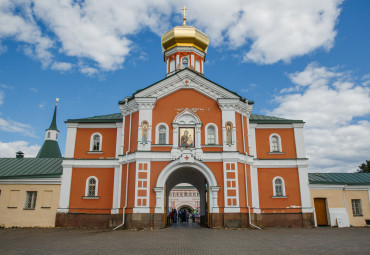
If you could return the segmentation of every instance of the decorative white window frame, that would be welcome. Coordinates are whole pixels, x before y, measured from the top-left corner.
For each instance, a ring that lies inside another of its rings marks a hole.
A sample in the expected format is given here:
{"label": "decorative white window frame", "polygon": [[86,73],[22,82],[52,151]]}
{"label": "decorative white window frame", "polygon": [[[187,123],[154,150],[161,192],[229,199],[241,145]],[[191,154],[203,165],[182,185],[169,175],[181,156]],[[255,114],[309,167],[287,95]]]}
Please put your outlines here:
{"label": "decorative white window frame", "polygon": [[[98,195],[98,178],[95,176],[91,176],[86,179],[85,190],[85,196],[82,198],[87,199],[95,199],[99,198]],[[90,179],[95,179],[95,192],[94,196],[89,196],[89,183]]]}
{"label": "decorative white window frame", "polygon": [[191,64],[189,56],[183,56],[180,61],[181,65],[181,69],[185,68],[183,65],[183,60],[186,59],[188,60],[188,64],[187,68],[190,68]]}
{"label": "decorative white window frame", "polygon": [[[102,147],[103,137],[100,133],[96,132],[92,134],[90,140],[90,152],[100,152],[102,151]],[[93,151],[94,143],[94,137],[95,135],[99,135],[100,138],[99,149],[98,151],[94,150]]]}
{"label": "decorative white window frame", "polygon": [[[205,127],[205,144],[208,145],[219,145],[218,134],[218,128],[216,124],[212,123],[208,123]],[[215,144],[209,144],[208,141],[208,129],[211,125],[212,126],[215,128]]]}
{"label": "decorative white window frame", "polygon": [[169,144],[169,128],[167,124],[165,123],[159,123],[159,125],[158,123],[156,127],[155,140],[155,144],[158,145],[159,143],[159,129],[161,125],[162,127],[162,125],[166,127],[166,143],[165,143],[166,145]]}
{"label": "decorative white window frame", "polygon": [[[282,148],[281,139],[280,135],[276,133],[272,133],[269,137],[270,153],[281,153],[283,152]],[[279,151],[273,151],[272,138],[273,137],[275,136],[279,139],[278,140]]]}
{"label": "decorative white window frame", "polygon": [[[201,72],[201,62],[199,60],[195,60],[194,67],[195,71],[200,72]],[[199,69],[196,67],[198,67],[197,63],[198,65],[199,63]]]}
{"label": "decorative white window frame", "polygon": [[[285,186],[285,182],[283,178],[279,176],[275,176],[277,177],[274,177],[272,182],[273,186],[273,197],[276,198],[284,198],[288,197],[286,195]],[[278,178],[279,179],[282,181],[282,194],[283,192],[282,196],[278,196],[276,195],[276,191],[275,186],[276,186],[275,182]]]}
{"label": "decorative white window frame", "polygon": [[201,149],[201,128],[202,124],[199,116],[188,108],[184,110],[175,117],[172,123],[173,148],[182,149],[184,149],[179,146],[179,128],[183,127],[194,128],[194,136],[195,142],[194,149]]}
{"label": "decorative white window frame", "polygon": [[[176,69],[176,63],[175,59],[169,59],[169,73],[174,72]],[[173,64],[173,65],[170,64],[174,63]]]}

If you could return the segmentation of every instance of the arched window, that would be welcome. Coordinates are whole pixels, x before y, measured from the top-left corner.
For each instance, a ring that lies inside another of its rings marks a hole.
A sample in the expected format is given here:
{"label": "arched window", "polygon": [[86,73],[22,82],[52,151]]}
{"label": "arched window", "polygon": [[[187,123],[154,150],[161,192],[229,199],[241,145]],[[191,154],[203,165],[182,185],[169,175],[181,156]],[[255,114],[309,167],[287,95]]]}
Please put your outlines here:
{"label": "arched window", "polygon": [[195,62],[195,71],[200,72],[200,62],[201,61],[197,60]]}
{"label": "arched window", "polygon": [[50,132],[47,132],[47,138],[50,138]]}
{"label": "arched window", "polygon": [[170,72],[176,71],[175,70],[175,60],[171,60],[170,63]]}
{"label": "arched window", "polygon": [[166,144],[166,127],[163,125],[162,124],[159,128],[159,135],[158,144]]}
{"label": "arched window", "polygon": [[88,197],[97,197],[98,193],[98,179],[94,176],[90,176],[92,177],[87,178],[86,183],[85,196]]}
{"label": "arched window", "polygon": [[169,132],[168,125],[164,123],[159,123],[156,127],[156,144],[169,144]]}
{"label": "arched window", "polygon": [[212,145],[216,144],[216,131],[214,126],[213,125],[209,125],[211,126],[208,126],[207,131],[207,144]]}
{"label": "arched window", "polygon": [[91,136],[90,151],[102,151],[102,138],[101,134],[97,133],[95,133]]}
{"label": "arched window", "polygon": [[187,57],[183,57],[182,60],[182,68],[186,68],[189,67],[189,61]]}
{"label": "arched window", "polygon": [[270,152],[282,152],[281,141],[280,136],[277,134],[271,134],[270,137]]}
{"label": "arched window", "polygon": [[275,177],[273,180],[273,196],[276,197],[280,197],[285,196],[285,184],[283,178],[279,177]]}

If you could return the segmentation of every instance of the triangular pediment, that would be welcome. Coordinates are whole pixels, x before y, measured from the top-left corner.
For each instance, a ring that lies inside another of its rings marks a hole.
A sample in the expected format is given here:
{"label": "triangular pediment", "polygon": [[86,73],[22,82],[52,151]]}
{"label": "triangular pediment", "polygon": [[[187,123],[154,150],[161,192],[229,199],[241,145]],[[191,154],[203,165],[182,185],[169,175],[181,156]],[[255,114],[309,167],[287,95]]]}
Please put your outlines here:
{"label": "triangular pediment", "polygon": [[234,92],[230,91],[223,87],[205,78],[201,75],[191,70],[187,69],[184,69],[154,84],[135,93],[133,97],[138,97],[143,98],[148,97],[155,98],[159,99],[177,91],[183,89],[193,89],[214,100],[222,98],[235,99],[241,99],[241,97]]}

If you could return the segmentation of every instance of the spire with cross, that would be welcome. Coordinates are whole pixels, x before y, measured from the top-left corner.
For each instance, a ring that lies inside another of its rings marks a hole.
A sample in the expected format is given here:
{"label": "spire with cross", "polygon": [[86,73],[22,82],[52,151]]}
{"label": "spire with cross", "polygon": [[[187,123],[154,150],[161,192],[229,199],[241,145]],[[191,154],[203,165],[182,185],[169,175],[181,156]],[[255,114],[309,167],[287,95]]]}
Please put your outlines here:
{"label": "spire with cross", "polygon": [[179,10],[182,10],[184,12],[183,15],[183,26],[186,26],[186,11],[190,9],[186,8],[186,6],[185,6],[181,9]]}

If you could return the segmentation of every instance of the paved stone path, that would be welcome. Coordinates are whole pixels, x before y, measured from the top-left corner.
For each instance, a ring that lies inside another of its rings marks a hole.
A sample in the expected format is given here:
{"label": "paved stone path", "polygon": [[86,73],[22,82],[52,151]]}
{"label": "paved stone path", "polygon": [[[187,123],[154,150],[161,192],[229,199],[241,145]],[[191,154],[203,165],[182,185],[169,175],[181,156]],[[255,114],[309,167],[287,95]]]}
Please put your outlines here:
{"label": "paved stone path", "polygon": [[0,229],[0,254],[122,254],[168,254],[172,255],[181,254],[191,255],[204,254],[287,254],[357,254],[370,254],[370,228],[313,228],[309,229],[287,228],[273,228],[261,230],[244,229],[232,230],[219,230],[204,228],[188,223],[174,226],[166,229],[141,231],[121,230],[116,231],[96,229],[66,229],[62,228],[50,229]]}

